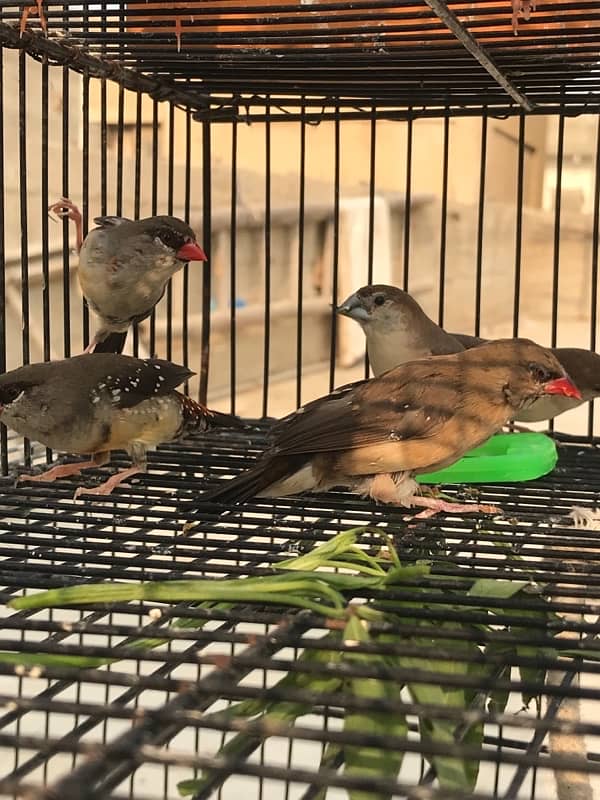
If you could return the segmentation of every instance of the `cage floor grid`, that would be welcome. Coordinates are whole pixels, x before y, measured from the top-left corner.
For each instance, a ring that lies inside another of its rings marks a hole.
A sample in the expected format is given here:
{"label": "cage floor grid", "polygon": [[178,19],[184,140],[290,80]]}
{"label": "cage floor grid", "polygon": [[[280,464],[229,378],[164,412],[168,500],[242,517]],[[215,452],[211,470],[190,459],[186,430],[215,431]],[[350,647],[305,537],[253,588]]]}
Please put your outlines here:
{"label": "cage floor grid", "polygon": [[[594,528],[575,529],[569,512],[573,506],[600,507],[600,452],[579,442],[561,444],[558,466],[550,476],[524,484],[478,486],[480,500],[502,506],[503,517],[446,515],[413,523],[407,510],[379,506],[341,492],[272,501],[254,501],[239,509],[210,506],[191,512],[200,489],[247,467],[264,446],[265,429],[257,426],[246,433],[229,432],[162,447],[151,456],[149,473],[107,497],[73,499],[74,480],[14,486],[14,477],[2,479],[0,541],[2,601],[35,590],[113,579],[135,581],[270,576],[279,562],[307,552],[344,530],[360,528],[358,544],[366,553],[382,555],[382,529],[390,535],[403,565],[432,564],[431,573],[391,588],[383,603],[393,622],[373,623],[370,642],[348,642],[331,621],[308,611],[251,602],[205,606],[144,601],[20,612],[3,607],[0,675],[0,796],[77,798],[177,798],[177,783],[202,775],[201,782],[187,787],[192,796],[277,798],[307,798],[360,796],[441,797],[554,798],[557,769],[579,770],[594,787],[600,773],[599,672],[593,640],[599,633],[600,561]],[[405,755],[397,778],[351,768],[352,756],[368,745]],[[484,600],[458,591],[463,578],[520,580],[523,592]],[[403,716],[405,732],[370,727],[364,720],[374,709]],[[275,713],[268,717],[226,715],[230,704],[268,701]],[[476,789],[466,792],[461,777],[439,785],[448,764],[466,772],[481,761]],[[395,696],[367,697],[356,689],[357,684],[399,687]],[[407,690],[416,675],[423,686],[442,686],[443,698]],[[379,602],[368,587],[347,600]],[[193,516],[199,525],[191,536],[182,531]],[[473,494],[473,490],[445,486],[450,495]],[[443,632],[442,641],[425,634],[423,626]],[[423,735],[423,719],[433,721],[432,736]],[[585,648],[581,658],[567,657],[574,648]],[[480,725],[479,742],[468,733]],[[35,666],[35,655],[44,654],[43,666]],[[341,678],[341,690],[326,681]],[[170,624],[185,617],[185,627]]]}

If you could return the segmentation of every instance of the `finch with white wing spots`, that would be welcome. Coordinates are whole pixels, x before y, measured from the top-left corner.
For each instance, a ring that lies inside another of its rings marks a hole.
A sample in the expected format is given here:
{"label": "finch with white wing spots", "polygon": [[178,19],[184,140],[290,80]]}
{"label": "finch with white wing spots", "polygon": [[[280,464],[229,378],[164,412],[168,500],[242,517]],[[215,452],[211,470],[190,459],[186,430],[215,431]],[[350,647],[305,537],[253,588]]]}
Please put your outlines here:
{"label": "finch with white wing spots", "polygon": [[126,449],[132,460],[132,466],[119,472],[95,489],[79,488],[76,493],[107,495],[126,478],[147,470],[147,449],[195,431],[203,431],[213,427],[243,427],[235,416],[212,411],[174,389],[194,373],[187,368],[161,359],[139,359],[119,354],[83,354],[59,361],[27,365],[0,375],[0,421],[19,434],[60,452],[91,456],[89,461],[58,465],[37,476],[21,475],[19,481],[50,481],[77,474],[86,468],[99,466],[109,461],[111,450]]}

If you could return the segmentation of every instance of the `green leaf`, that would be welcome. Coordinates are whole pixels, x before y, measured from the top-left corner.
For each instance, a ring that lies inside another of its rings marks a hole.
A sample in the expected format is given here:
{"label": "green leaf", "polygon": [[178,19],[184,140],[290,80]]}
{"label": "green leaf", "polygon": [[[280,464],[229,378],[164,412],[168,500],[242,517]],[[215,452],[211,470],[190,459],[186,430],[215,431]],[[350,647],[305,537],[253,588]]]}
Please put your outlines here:
{"label": "green leaf", "polygon": [[600,650],[578,649],[571,649],[565,650],[558,651],[558,655],[563,656],[567,656],[575,658],[580,658],[591,661],[600,661]]}
{"label": "green leaf", "polygon": [[[251,700],[240,703],[211,715],[213,719],[230,718],[255,715],[259,704],[263,707],[258,710],[263,713],[252,722],[259,722],[265,726],[265,732],[253,730],[241,731],[227,741],[218,752],[217,757],[223,760],[245,758],[257,748],[265,738],[275,733],[278,725],[293,724],[298,717],[312,712],[312,705],[298,702],[260,700],[256,701]],[[342,688],[343,680],[339,675],[313,675],[307,672],[294,672],[288,674],[276,684],[276,689],[301,689],[319,694],[326,693],[334,693]],[[180,782],[177,787],[181,795],[195,794],[205,789],[212,781],[214,772],[210,769],[202,772],[201,777]],[[298,660],[306,662],[316,662],[330,664],[341,659],[340,651],[316,650],[307,650],[302,653]],[[339,639],[339,634],[328,634],[324,639]],[[272,725],[272,733],[268,732]]]}
{"label": "green leaf", "polygon": [[[396,779],[402,763],[404,751],[373,747],[347,745],[344,749],[345,774],[375,779],[384,778]],[[408,726],[403,715],[381,711],[348,711],[345,716],[344,731],[367,735],[407,738]],[[398,700],[402,687],[394,682],[371,678],[351,678],[346,685],[346,690],[355,697],[378,700]],[[351,616],[344,632],[344,641],[368,642],[370,639],[367,626],[355,617]],[[352,663],[367,663],[371,666],[385,663],[382,657],[364,653],[345,653],[342,660]],[[392,795],[371,791],[354,789],[348,790],[349,800],[387,800]]]}
{"label": "green leaf", "polygon": [[426,563],[421,564],[402,567],[392,567],[387,573],[384,582],[386,585],[403,583],[407,581],[413,581],[429,575],[432,567]]}
{"label": "green leaf", "polygon": [[[500,714],[504,712],[509,698],[510,693],[508,689],[493,689],[489,695],[487,706],[488,712],[492,714]],[[510,679],[511,668],[508,666],[502,669],[498,676],[498,680],[504,681]]]}
{"label": "green leaf", "polygon": [[475,581],[475,582],[466,594],[472,596],[500,599],[506,599],[512,597],[529,584],[529,581],[513,581],[489,578],[483,578]]}
{"label": "green leaf", "polygon": [[182,796],[187,796],[195,794],[200,787],[201,779],[189,779],[178,782],[177,787],[178,792]]}
{"label": "green leaf", "polygon": [[30,667],[40,666],[41,667],[73,667],[83,669],[97,668],[107,663],[112,663],[118,659],[111,659],[57,654],[0,652],[0,663],[5,663]]}
{"label": "green leaf", "polygon": [[[329,743],[323,753],[319,766],[318,771],[333,769],[342,751],[341,745]],[[314,800],[326,800],[328,787],[324,785],[312,796]]]}
{"label": "green leaf", "polygon": [[[478,647],[472,642],[443,640],[444,625],[437,629],[443,641],[442,651],[454,650],[456,656],[455,660],[434,658],[436,648],[440,649],[440,640],[434,636],[430,639],[411,639],[411,644],[432,647],[432,658],[399,657],[398,663],[404,668],[451,675],[481,674],[485,666],[478,663],[467,663],[460,657],[468,653],[474,654],[480,652]],[[458,790],[468,793],[472,792],[475,786],[479,769],[479,761],[438,755],[426,757],[434,767],[441,788],[449,790]],[[415,703],[445,706],[467,710],[476,693],[474,690],[444,685],[442,676],[437,681],[430,684],[413,682],[406,684]],[[420,734],[423,742],[433,742],[447,746],[456,744],[457,740],[469,738],[472,742],[482,741],[483,733],[483,724],[473,725],[460,737],[462,725],[451,720],[437,719],[424,714],[420,719]]]}
{"label": "green leaf", "polygon": [[[534,683],[540,687],[538,693],[532,693],[528,691],[522,691],[522,700],[525,707],[529,707],[531,700],[535,700],[537,711],[541,706],[541,693],[545,683],[547,670],[543,667],[520,665],[518,667],[521,682]],[[546,648],[537,646],[521,645],[516,645],[516,653],[518,657],[538,658],[541,656],[549,658],[556,658],[558,652],[551,648]]]}
{"label": "green leaf", "polygon": [[[508,643],[491,641],[487,643],[484,651],[487,656],[501,656],[499,661],[486,664],[486,674],[489,676],[496,675],[496,682],[510,680],[512,666],[516,654],[514,645]],[[499,689],[495,688],[489,693],[487,705],[487,709],[489,713],[499,714],[504,712],[509,698],[510,693],[508,689]]]}
{"label": "green leaf", "polygon": [[[346,746],[344,750],[345,756],[345,773],[351,776],[396,779],[403,760],[404,751],[384,748],[357,746]],[[403,715],[381,712],[356,711],[345,713],[344,732],[354,732],[363,735],[374,735],[406,738],[408,734],[408,726]],[[348,689],[356,697],[381,700],[391,699],[398,700],[399,688],[391,682],[371,678],[350,680]],[[354,789],[347,791],[351,800],[386,800],[392,795]]]}

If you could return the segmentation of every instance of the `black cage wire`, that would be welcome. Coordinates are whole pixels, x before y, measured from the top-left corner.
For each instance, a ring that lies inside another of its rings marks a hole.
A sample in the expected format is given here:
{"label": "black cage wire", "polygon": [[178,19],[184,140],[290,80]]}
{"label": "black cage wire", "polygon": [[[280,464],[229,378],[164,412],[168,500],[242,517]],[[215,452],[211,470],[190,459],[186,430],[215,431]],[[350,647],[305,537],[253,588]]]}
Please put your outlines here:
{"label": "black cage wire", "polygon": [[[345,598],[387,611],[362,638],[343,633],[336,621],[312,611],[256,602],[167,604],[159,599],[15,612],[3,605],[0,668],[0,795],[35,798],[172,798],[177,796],[283,798],[592,798],[599,788],[598,657],[599,560],[594,527],[574,528],[570,510],[600,506],[600,471],[593,409],[556,420],[559,463],[550,475],[527,483],[443,488],[453,496],[475,495],[504,509],[500,517],[447,515],[415,523],[404,509],[382,508],[345,493],[251,502],[239,508],[206,507],[192,536],[181,530],[199,489],[242,470],[264,449],[269,420],[369,369],[331,310],[347,290],[383,277],[415,293],[439,322],[484,335],[530,335],[544,343],[596,347],[600,151],[598,45],[600,10],[596,2],[400,2],[145,2],[11,3],[0,1],[0,261],[0,368],[79,353],[89,340],[89,316],[74,282],[69,222],[51,223],[46,208],[62,194],[81,204],[85,231],[95,215],[174,213],[190,221],[210,258],[207,267],[185,267],[150,320],[135,329],[131,352],[165,356],[197,370],[188,391],[256,421],[250,427],[158,447],[147,474],[106,498],[73,500],[73,481],[13,485],[16,470],[52,459],[52,452],[2,433],[1,599],[88,582],[271,577],[276,566],[352,530],[364,554],[397,553],[412,573],[382,596],[365,585]],[[473,583],[492,578],[511,590],[477,595]],[[574,206],[573,176],[587,176],[587,195]]]}

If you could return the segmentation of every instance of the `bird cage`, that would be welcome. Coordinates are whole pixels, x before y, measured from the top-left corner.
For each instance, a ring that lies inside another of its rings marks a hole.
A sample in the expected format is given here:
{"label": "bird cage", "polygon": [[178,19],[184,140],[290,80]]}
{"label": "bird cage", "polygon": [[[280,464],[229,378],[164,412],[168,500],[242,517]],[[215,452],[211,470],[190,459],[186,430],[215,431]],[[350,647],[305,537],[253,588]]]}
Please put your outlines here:
{"label": "bird cage", "polygon": [[[0,2],[0,369],[79,354],[90,341],[90,316],[75,279],[74,231],[67,218],[51,220],[47,208],[63,196],[80,205],[85,233],[100,214],[138,218],[166,213],[189,221],[209,258],[175,274],[152,316],[135,327],[126,352],[169,359],[193,369],[186,392],[249,421],[246,428],[194,436],[152,451],[148,473],[106,496],[73,498],[74,480],[15,484],[16,474],[52,461],[56,454],[1,429],[0,796],[29,798],[171,800],[180,796],[281,800],[395,798],[576,800],[598,796],[600,770],[597,507],[600,503],[600,470],[593,403],[550,423],[559,455],[555,469],[534,481],[442,486],[449,498],[475,498],[501,506],[502,515],[448,513],[418,521],[405,508],[382,506],[343,491],[252,501],[228,508],[198,504],[202,490],[243,471],[267,446],[272,419],[369,372],[361,329],[334,313],[346,296],[364,284],[392,284],[409,291],[441,326],[490,338],[528,336],[543,344],[597,349],[600,140],[600,8],[590,0],[542,2],[343,0],[139,2],[5,2]],[[186,579],[197,583],[183,596],[172,591]],[[44,590],[58,590],[46,604],[32,602]]]}

